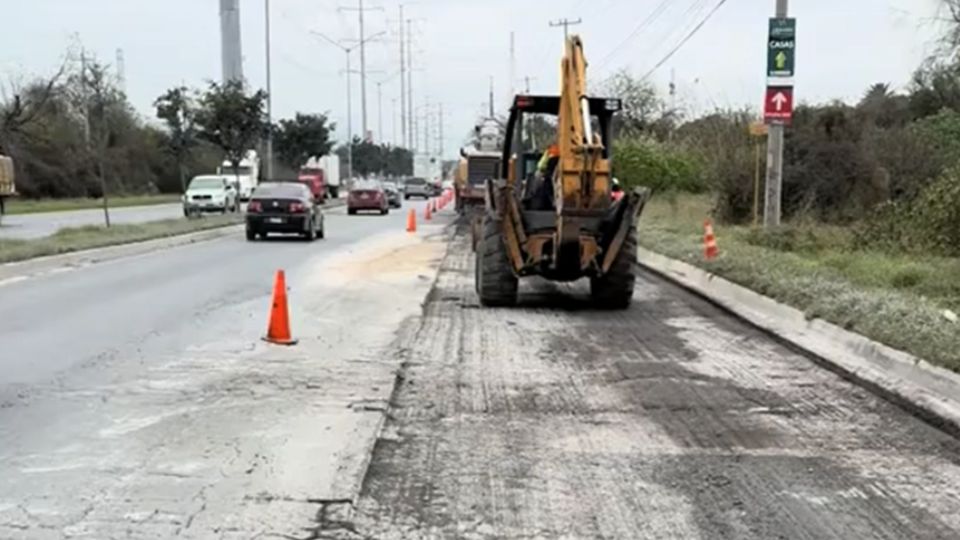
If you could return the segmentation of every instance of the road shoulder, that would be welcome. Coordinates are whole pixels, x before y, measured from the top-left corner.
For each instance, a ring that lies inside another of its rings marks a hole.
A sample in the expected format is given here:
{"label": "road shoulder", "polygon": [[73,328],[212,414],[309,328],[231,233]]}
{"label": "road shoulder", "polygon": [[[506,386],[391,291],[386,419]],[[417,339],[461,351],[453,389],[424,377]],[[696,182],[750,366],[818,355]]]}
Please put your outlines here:
{"label": "road shoulder", "polygon": [[922,418],[955,435],[960,433],[960,375],[932,364],[908,353],[890,347],[820,319],[809,319],[803,312],[689,264],[640,247],[638,257],[641,265],[732,313],[755,326],[807,352],[833,371],[905,407]]}

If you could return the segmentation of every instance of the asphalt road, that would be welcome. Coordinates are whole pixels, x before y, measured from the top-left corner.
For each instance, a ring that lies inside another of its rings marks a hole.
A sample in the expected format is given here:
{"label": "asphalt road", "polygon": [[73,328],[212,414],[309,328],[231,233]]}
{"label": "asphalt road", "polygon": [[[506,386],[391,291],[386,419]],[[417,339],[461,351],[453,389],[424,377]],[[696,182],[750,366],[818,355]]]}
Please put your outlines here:
{"label": "asphalt road", "polygon": [[[31,239],[50,235],[65,227],[77,227],[89,225],[100,225],[104,223],[104,215],[102,209],[88,209],[30,214],[4,215],[0,227],[0,238]],[[111,223],[140,223],[182,217],[183,212],[181,203],[165,204],[117,208],[110,210]]]}
{"label": "asphalt road", "polygon": [[[216,538],[356,539],[487,538],[935,539],[960,537],[960,442],[820,366],[809,358],[657,276],[642,274],[630,311],[592,311],[585,285],[524,281],[517,309],[483,309],[477,303],[468,238],[448,236],[449,211],[414,236],[402,232],[405,215],[346,217],[341,209],[329,212],[329,239],[312,244],[296,240],[248,243],[237,236],[0,283],[0,355],[4,370],[0,398],[0,539]],[[281,348],[261,343],[274,271],[286,268],[297,347]]]}
{"label": "asphalt road", "polygon": [[385,432],[378,444],[356,509],[319,522],[316,538],[518,538],[917,539],[960,538],[960,445],[958,441],[845,380],[708,303],[655,276],[642,275],[630,311],[610,313],[591,310],[586,286],[530,281],[522,284],[519,309],[485,309],[478,307],[467,240],[461,237],[447,255],[414,340],[399,345],[409,352]]}
{"label": "asphalt road", "polygon": [[[441,217],[412,236],[404,231],[406,209],[387,216],[346,216],[342,208],[327,212],[327,239],[310,243],[294,238],[247,243],[241,230],[225,238],[75,268],[68,267],[0,285],[0,361],[3,371],[0,391],[0,538],[247,538],[266,533],[295,535],[312,526],[325,503],[355,496],[393,385],[399,360],[386,354],[408,320],[418,316],[444,248]],[[301,343],[288,349],[262,343],[276,269],[286,270],[292,330]]]}

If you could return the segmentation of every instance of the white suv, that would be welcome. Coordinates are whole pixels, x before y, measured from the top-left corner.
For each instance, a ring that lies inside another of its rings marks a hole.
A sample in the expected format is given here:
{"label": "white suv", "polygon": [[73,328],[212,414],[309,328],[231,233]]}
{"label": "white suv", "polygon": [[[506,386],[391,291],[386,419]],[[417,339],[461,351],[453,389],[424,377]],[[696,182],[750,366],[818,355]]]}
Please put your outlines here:
{"label": "white suv", "polygon": [[239,208],[239,201],[235,177],[221,175],[201,175],[192,179],[183,198],[184,215],[188,217],[192,215],[211,211],[223,213],[236,212]]}

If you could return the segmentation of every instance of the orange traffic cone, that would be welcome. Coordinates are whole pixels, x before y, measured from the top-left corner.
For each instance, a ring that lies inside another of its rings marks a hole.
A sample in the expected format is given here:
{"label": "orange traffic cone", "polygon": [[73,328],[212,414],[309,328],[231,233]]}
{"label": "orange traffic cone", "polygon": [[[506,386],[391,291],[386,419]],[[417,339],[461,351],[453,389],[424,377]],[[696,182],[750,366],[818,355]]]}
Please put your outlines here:
{"label": "orange traffic cone", "polygon": [[288,311],[287,298],[285,280],[285,275],[283,270],[278,270],[276,274],[272,305],[267,335],[263,339],[268,342],[283,345],[292,345],[296,344],[298,340],[292,338],[290,329]]}
{"label": "orange traffic cone", "polygon": [[704,225],[705,230],[704,239],[704,251],[706,260],[713,260],[718,256],[719,252],[712,224],[711,224],[710,220],[705,220]]}
{"label": "orange traffic cone", "polygon": [[416,219],[416,214],[415,209],[411,208],[408,213],[407,226],[406,228],[407,232],[412,233],[416,232],[417,228]]}
{"label": "orange traffic cone", "polygon": [[432,204],[432,200],[428,200],[424,213],[424,217],[425,221],[430,221],[432,218],[432,212],[431,208]]}

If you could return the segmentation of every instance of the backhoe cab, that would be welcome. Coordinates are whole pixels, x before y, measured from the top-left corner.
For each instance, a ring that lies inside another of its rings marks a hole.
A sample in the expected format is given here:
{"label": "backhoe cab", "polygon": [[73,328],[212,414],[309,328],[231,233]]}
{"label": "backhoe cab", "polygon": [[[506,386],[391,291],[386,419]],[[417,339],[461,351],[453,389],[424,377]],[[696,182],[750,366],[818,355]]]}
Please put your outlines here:
{"label": "backhoe cab", "polygon": [[[610,139],[613,116],[622,108],[619,98],[586,97],[585,61],[580,37],[572,36],[566,41],[566,52],[562,62],[561,96],[515,96],[506,128],[499,179],[487,181],[482,225],[475,228],[476,264],[476,286],[482,305],[503,306],[516,304],[519,277],[537,275],[556,281],[571,281],[586,277],[591,279],[591,295],[599,307],[622,310],[630,304],[634,287],[637,240],[636,224],[650,191],[639,187],[616,201],[611,198]],[[552,140],[542,141],[544,125],[555,126]]]}

